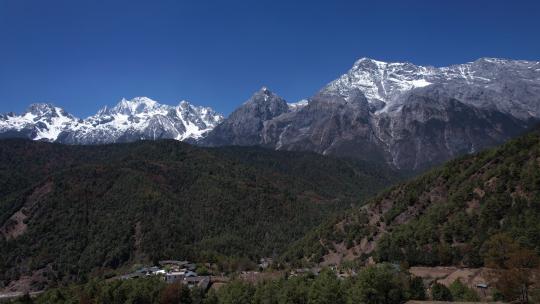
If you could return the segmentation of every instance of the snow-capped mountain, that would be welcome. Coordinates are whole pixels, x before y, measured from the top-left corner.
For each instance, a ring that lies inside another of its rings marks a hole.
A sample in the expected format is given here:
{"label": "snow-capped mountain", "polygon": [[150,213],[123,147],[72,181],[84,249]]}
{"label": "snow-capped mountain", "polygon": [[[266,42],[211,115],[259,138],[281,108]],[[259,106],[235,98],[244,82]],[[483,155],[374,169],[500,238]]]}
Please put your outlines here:
{"label": "snow-capped mountain", "polygon": [[[366,97],[373,108],[380,111],[389,111],[394,110],[403,105],[403,95],[415,89],[431,85],[444,86],[448,89],[465,93],[474,90],[497,93],[521,81],[537,98],[540,91],[540,62],[536,61],[511,60],[492,58],[482,58],[473,62],[445,67],[438,68],[430,66],[419,66],[409,63],[389,63],[366,58],[360,58],[349,71],[323,88],[320,92],[341,94],[347,98],[352,90],[359,89]],[[531,104],[520,104],[525,108],[529,115],[538,118],[540,111],[538,102]],[[512,111],[503,105],[509,103],[509,98],[495,101],[490,104],[503,110]],[[475,101],[467,96],[460,96],[463,101],[468,102]]]}
{"label": "snow-capped mountain", "polygon": [[[388,63],[362,57],[349,71],[320,90],[315,96],[296,104],[290,104],[265,88],[256,93],[217,128],[200,142],[205,145],[259,145],[282,150],[304,150],[327,154],[385,162],[399,169],[418,170],[437,164],[462,154],[474,152],[503,142],[519,134],[540,120],[540,62],[484,58],[468,63],[439,68],[419,66],[409,63]],[[245,121],[250,122],[250,127],[245,129]]]}
{"label": "snow-capped mountain", "polygon": [[163,105],[147,97],[138,97],[130,100],[123,99],[113,108],[104,107],[96,114],[85,119],[78,119],[61,108],[48,104],[33,104],[22,115],[8,114],[0,115],[0,137],[24,137],[36,140],[41,140],[71,144],[98,144],[122,142],[127,142],[142,139],[170,139],[183,140],[199,138],[212,129],[223,120],[223,116],[207,107],[194,106],[184,100],[177,106]]}
{"label": "snow-capped mountain", "polygon": [[348,98],[352,90],[359,89],[366,97],[371,104],[375,104],[378,108],[382,108],[401,94],[414,88],[423,87],[433,83],[426,79],[435,74],[435,68],[418,66],[408,63],[388,63],[367,58],[360,58],[348,72],[326,86],[322,91],[328,93],[337,93]]}
{"label": "snow-capped mountain", "polygon": [[198,107],[182,102],[176,106],[163,105],[144,97],[121,101],[112,108],[105,107],[96,114],[83,120],[75,118],[60,108],[45,104],[32,105],[23,115],[8,114],[0,115],[0,137],[23,137],[72,144],[94,144],[124,142],[146,139],[171,138],[209,146],[230,145],[259,145],[280,150],[303,150],[332,155],[351,157],[388,163],[397,168],[407,170],[420,170],[465,153],[471,153],[504,142],[540,121],[540,61],[531,61],[482,58],[472,62],[444,67],[419,66],[411,63],[389,63],[362,57],[346,73],[328,84],[312,97],[290,104],[264,86],[225,119],[210,108]]}
{"label": "snow-capped mountain", "polygon": [[0,137],[25,137],[37,140],[55,141],[59,134],[66,130],[74,127],[79,124],[79,120],[61,108],[56,107],[51,104],[41,103],[43,104],[34,104],[30,105],[26,112],[21,115],[11,113],[0,115]]}

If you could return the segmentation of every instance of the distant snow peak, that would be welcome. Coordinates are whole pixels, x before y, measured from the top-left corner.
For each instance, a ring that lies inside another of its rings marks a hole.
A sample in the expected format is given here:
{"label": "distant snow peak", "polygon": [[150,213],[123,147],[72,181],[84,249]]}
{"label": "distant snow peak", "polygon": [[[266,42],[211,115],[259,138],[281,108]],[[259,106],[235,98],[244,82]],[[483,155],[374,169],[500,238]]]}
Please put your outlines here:
{"label": "distant snow peak", "polygon": [[184,100],[180,101],[180,102],[178,106],[181,108],[186,109],[190,107],[191,105],[188,101]]}
{"label": "distant snow peak", "polygon": [[362,57],[354,63],[353,68],[357,68],[363,65],[370,64],[375,66],[380,67],[387,65],[388,63],[365,57]]}
{"label": "distant snow peak", "polygon": [[31,113],[37,116],[38,115],[45,115],[49,113],[53,113],[54,112],[56,108],[53,104],[49,103],[33,103],[28,107],[27,112]]}
{"label": "distant snow peak", "polygon": [[77,124],[79,120],[59,107],[57,107],[50,103],[34,103],[29,106],[24,114],[18,115],[12,113],[8,115],[4,115],[0,117],[0,133],[9,132],[19,132],[22,134],[29,134],[33,139],[37,140],[54,141],[63,130]]}
{"label": "distant snow peak", "polygon": [[136,97],[130,100],[123,98],[112,109],[106,106],[102,108],[95,114],[83,120],[74,117],[62,109],[51,104],[32,104],[25,113],[18,115],[0,115],[0,133],[15,132],[35,140],[56,141],[69,144],[96,144],[132,141],[140,139],[153,139],[168,138],[180,140],[185,140],[191,138],[199,138],[212,129],[223,120],[223,116],[207,107],[194,106],[184,100],[176,106],[163,105],[147,97]]}
{"label": "distant snow peak", "polygon": [[141,113],[152,110],[159,106],[157,102],[147,97],[135,97],[134,99],[128,100],[124,98],[113,108],[113,112],[121,113],[127,115],[132,115]]}

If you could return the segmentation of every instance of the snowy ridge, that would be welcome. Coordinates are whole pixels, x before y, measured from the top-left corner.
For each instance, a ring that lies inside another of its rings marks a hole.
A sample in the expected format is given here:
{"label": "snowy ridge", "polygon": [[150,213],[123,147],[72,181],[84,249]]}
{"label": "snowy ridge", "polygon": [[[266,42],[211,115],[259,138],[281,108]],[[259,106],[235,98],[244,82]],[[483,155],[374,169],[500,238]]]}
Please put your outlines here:
{"label": "snowy ridge", "polygon": [[83,120],[74,117],[61,108],[48,104],[35,104],[30,106],[26,112],[20,115],[10,114],[0,115],[0,133],[7,133],[38,140],[76,144],[96,144],[133,141],[140,139],[160,139],[167,138],[179,140],[198,139],[213,128],[223,120],[223,116],[217,113],[209,107],[195,106],[186,101],[182,101],[176,106],[163,105],[147,97],[137,97],[130,100],[123,99],[113,108],[103,107],[98,113]]}
{"label": "snowy ridge", "polygon": [[79,122],[79,120],[62,109],[51,104],[42,103],[44,104],[32,104],[23,115],[18,116],[12,113],[4,115],[0,115],[0,132],[14,131],[15,132],[30,132],[33,139],[38,140],[54,141],[62,131],[76,126]]}
{"label": "snowy ridge", "polygon": [[369,102],[377,101],[382,101],[386,103],[403,93],[417,87],[423,87],[432,83],[427,79],[436,72],[435,68],[418,66],[408,63],[389,63],[366,58],[360,58],[348,72],[326,86],[322,91],[332,92],[336,92],[341,95],[348,96],[351,89],[356,88],[363,92]]}
{"label": "snowy ridge", "polygon": [[[494,58],[482,58],[473,62],[445,67],[420,66],[409,63],[389,63],[367,58],[360,58],[349,71],[323,88],[321,92],[335,93],[348,97],[353,89],[359,89],[366,97],[370,103],[384,103],[381,113],[391,109],[398,99],[406,93],[414,89],[428,86],[432,84],[447,84],[489,87],[492,82],[496,82],[501,77],[506,77],[514,71],[521,71],[515,76],[519,78],[539,78],[538,71],[539,62],[518,60],[510,60]],[[524,70],[528,73],[520,72]],[[534,73],[538,75],[529,75]]]}
{"label": "snowy ridge", "polygon": [[294,111],[298,110],[308,105],[309,101],[307,99],[303,99],[299,101],[294,103],[288,103],[289,110]]}

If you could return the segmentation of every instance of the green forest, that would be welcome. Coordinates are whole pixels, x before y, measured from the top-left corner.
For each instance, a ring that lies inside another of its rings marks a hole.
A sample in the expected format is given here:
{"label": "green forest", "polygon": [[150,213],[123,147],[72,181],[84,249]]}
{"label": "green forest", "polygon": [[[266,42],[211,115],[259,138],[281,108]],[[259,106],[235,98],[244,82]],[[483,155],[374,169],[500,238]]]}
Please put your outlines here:
{"label": "green forest", "polygon": [[540,254],[540,131],[536,130],[494,149],[488,150],[451,161],[418,177],[390,188],[367,202],[365,206],[353,208],[341,216],[331,219],[312,231],[290,248],[283,257],[285,261],[295,264],[318,263],[327,253],[335,251],[335,246],[340,243],[353,250],[363,241],[375,244],[373,251],[357,249],[356,255],[359,260],[372,256],[380,262],[406,263],[411,266],[418,265],[432,266],[443,265],[454,265],[470,267],[484,266],[486,253],[492,238],[503,237],[521,248]]}
{"label": "green forest", "polygon": [[[540,292],[537,272],[540,264],[540,131],[536,130],[497,148],[462,157],[405,182],[400,182],[400,176],[386,167],[350,160],[325,157],[310,153],[278,152],[257,148],[200,148],[172,141],[148,142],[103,146],[66,146],[17,140],[4,141],[0,148],[1,200],[0,277],[3,285],[24,275],[39,273],[45,279],[34,289],[48,289],[36,298],[27,296],[17,299],[18,303],[370,303],[401,303],[408,300],[479,301],[477,292],[458,280],[447,286],[434,282],[428,283],[408,272],[410,266],[487,267],[495,271],[498,278],[492,287],[492,300],[532,302],[540,301]],[[137,263],[156,264],[157,260],[170,258],[213,263],[233,281],[208,292],[178,284],[166,284],[159,278],[116,280],[112,278]],[[253,268],[260,257],[274,257],[274,266],[286,270],[280,279],[250,284],[236,277],[239,271]],[[336,253],[344,248],[355,258],[341,261],[342,272],[324,268],[319,275],[294,275],[294,268],[320,265],[329,253]],[[377,264],[363,267],[370,258]]]}
{"label": "green forest", "polygon": [[[235,263],[280,255],[292,241],[300,238],[330,214],[361,203],[364,199],[396,181],[396,174],[387,168],[360,162],[324,157],[313,153],[281,152],[249,147],[199,148],[175,141],[142,142],[99,146],[70,146],[21,140],[3,140],[0,144],[0,255],[0,287],[24,275],[31,275],[38,271],[45,280],[37,289],[73,282],[85,282],[91,278],[128,265],[141,262],[152,263],[160,259],[186,259],[198,262]],[[13,218],[17,213],[23,220]]]}

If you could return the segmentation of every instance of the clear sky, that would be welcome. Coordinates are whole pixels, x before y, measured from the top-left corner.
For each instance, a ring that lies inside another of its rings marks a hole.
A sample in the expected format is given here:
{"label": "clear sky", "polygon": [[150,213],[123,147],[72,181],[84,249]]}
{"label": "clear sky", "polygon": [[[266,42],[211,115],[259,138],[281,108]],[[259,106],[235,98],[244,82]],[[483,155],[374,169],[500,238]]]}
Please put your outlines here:
{"label": "clear sky", "polygon": [[263,85],[292,102],[312,95],[325,84],[347,71],[358,57],[367,57],[387,61],[408,61],[416,64],[440,66],[470,61],[483,57],[540,60],[540,1],[482,1],[478,0],[458,1],[342,1],[338,0],[318,1],[271,0],[229,1],[156,1],[0,0],[0,112],[21,112],[32,102],[51,102],[80,117],[94,114],[102,105],[115,105],[121,97],[147,96],[166,104],[176,104],[184,98],[198,105],[208,105],[227,115]]}

